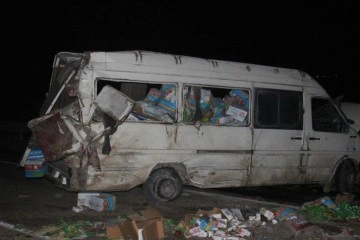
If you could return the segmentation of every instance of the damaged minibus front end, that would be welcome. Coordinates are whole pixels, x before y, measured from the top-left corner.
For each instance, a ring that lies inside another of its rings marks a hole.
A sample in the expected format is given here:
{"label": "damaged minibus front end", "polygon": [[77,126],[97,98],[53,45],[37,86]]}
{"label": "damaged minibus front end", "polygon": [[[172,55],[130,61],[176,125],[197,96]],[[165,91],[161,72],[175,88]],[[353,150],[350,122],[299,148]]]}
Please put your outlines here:
{"label": "damaged minibus front end", "polygon": [[[86,76],[90,72],[85,70],[89,59],[89,54],[58,53],[55,58],[49,92],[40,111],[40,117],[27,122],[32,134],[29,144],[20,162],[20,166],[25,166],[32,149],[41,149],[45,160],[45,176],[54,182],[60,187],[70,190],[78,191],[87,189],[87,185],[92,185],[95,175],[102,173],[98,155],[98,149],[102,149],[102,154],[109,155],[111,149],[109,135],[113,134],[132,109],[135,103],[134,101],[116,89],[110,86],[104,86],[95,98],[90,89],[86,89]],[[85,89],[79,90],[80,81]],[[90,107],[84,109],[84,103]]]}

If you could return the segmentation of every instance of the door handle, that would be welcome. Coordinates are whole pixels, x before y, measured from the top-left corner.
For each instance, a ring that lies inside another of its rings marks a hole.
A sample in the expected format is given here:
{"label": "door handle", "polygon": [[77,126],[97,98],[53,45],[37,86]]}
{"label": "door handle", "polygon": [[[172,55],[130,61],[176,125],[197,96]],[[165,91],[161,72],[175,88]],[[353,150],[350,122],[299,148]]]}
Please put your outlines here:
{"label": "door handle", "polygon": [[302,137],[291,137],[291,140],[302,140]]}
{"label": "door handle", "polygon": [[320,140],[320,137],[309,137],[309,140]]}

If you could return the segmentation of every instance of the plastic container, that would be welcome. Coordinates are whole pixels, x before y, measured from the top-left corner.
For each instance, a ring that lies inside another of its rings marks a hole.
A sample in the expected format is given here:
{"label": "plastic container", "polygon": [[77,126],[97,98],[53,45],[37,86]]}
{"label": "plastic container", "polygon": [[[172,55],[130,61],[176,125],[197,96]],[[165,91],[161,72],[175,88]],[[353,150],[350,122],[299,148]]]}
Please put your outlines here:
{"label": "plastic container", "polygon": [[46,169],[46,164],[44,164],[44,156],[42,152],[39,148],[33,148],[30,152],[28,156],[24,166],[25,172],[25,177],[28,178],[35,178],[44,177],[44,176]]}

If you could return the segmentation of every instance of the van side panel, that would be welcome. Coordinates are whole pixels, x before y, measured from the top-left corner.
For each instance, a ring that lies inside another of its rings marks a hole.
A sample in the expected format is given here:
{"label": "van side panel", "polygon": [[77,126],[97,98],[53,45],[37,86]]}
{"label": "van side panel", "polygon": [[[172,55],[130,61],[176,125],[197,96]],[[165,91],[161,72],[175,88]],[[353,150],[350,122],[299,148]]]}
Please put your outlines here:
{"label": "van side panel", "polygon": [[[199,130],[192,125],[184,125],[178,126],[170,124],[138,123],[134,122],[126,122],[119,126],[117,131],[110,137],[111,147],[111,152],[110,156],[99,154],[100,162],[102,171],[95,174],[86,186],[87,190],[107,189],[108,190],[127,190],[144,182],[152,170],[159,164],[183,164],[187,170],[187,174],[185,177],[191,185],[203,188],[218,187],[241,186],[246,185],[247,182],[248,170],[251,158],[251,132],[248,127],[206,126],[201,126]],[[100,148],[97,152],[101,152]]]}
{"label": "van side panel", "polygon": [[278,184],[297,184],[302,182],[303,178],[301,176],[302,154],[302,139],[296,139],[302,136],[302,131],[294,130],[254,129],[254,148],[252,160],[250,179],[250,185],[258,186]]}
{"label": "van side panel", "polygon": [[175,145],[176,149],[193,149],[197,154],[189,157],[185,164],[188,168],[190,179],[190,183],[199,187],[214,187],[237,186],[242,186],[246,184],[248,179],[248,173],[251,157],[251,145],[252,135],[250,127],[228,126],[219,126],[201,125],[199,129],[192,125],[179,125]]}

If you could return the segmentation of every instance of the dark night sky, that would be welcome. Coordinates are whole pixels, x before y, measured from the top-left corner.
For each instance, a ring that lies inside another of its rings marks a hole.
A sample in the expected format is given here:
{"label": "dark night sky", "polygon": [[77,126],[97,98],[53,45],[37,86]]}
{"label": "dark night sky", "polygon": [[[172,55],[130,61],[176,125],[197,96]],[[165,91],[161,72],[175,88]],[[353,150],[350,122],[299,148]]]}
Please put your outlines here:
{"label": "dark night sky", "polygon": [[0,121],[15,121],[22,122],[38,116],[38,111],[48,88],[53,58],[56,53],[62,51],[78,52],[91,51],[145,50],[207,58],[302,69],[319,80],[332,97],[344,94],[344,101],[360,102],[358,88],[354,87],[360,79],[359,59],[360,55],[360,28],[359,9],[354,2],[335,2],[304,4],[289,3],[285,5],[245,4],[231,0],[228,4],[205,1],[194,5],[195,1],[176,3],[169,1],[118,1],[118,3],[103,3],[95,4],[90,1],[83,4],[79,3],[66,4],[62,1],[45,4],[35,3],[10,3],[0,0],[0,14],[2,37],[2,81],[5,85],[1,99],[3,108]]}

